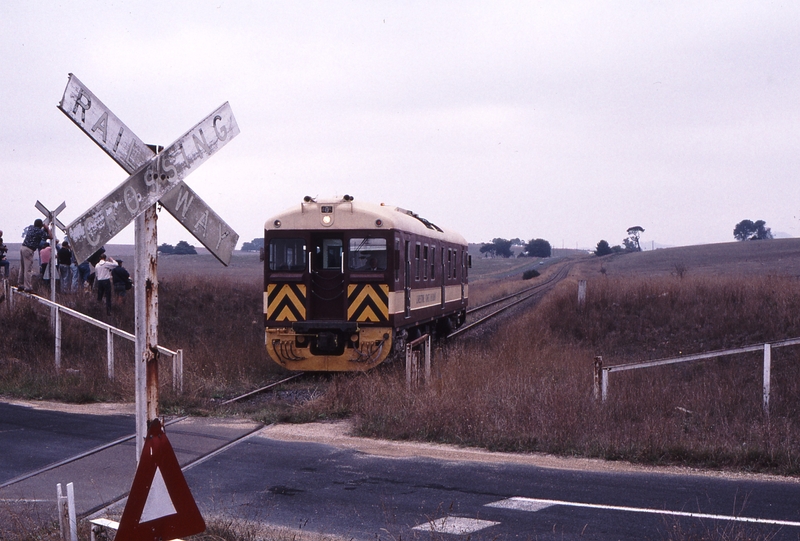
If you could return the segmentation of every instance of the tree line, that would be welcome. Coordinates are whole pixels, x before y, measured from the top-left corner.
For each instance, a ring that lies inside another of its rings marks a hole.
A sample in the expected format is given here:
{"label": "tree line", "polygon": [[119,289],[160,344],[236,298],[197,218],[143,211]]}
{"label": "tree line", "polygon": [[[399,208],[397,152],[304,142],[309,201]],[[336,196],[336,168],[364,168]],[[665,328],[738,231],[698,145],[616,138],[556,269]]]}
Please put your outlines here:
{"label": "tree line", "polygon": [[483,243],[480,249],[480,253],[486,256],[509,258],[515,255],[511,248],[514,246],[523,246],[523,251],[516,256],[518,257],[550,257],[552,253],[552,249],[549,242],[540,238],[532,239],[525,244],[520,238],[509,239],[494,238],[491,243]]}
{"label": "tree line", "polygon": [[[632,252],[641,251],[640,240],[640,236],[645,230],[640,226],[633,226],[627,230],[628,236],[623,241],[623,245],[612,246],[605,240],[599,241],[594,252],[598,257],[615,253]],[[735,225],[733,232],[734,238],[739,241],[756,240],[768,240],[774,238],[770,228],[766,226],[765,220],[761,220],[753,221],[746,218]]]}
{"label": "tree line", "polygon": [[614,253],[625,253],[642,251],[640,241],[641,234],[646,230],[642,227],[637,225],[628,228],[627,231],[628,236],[623,239],[623,244],[612,246],[605,240],[600,240],[597,244],[594,253],[598,256],[608,255]]}

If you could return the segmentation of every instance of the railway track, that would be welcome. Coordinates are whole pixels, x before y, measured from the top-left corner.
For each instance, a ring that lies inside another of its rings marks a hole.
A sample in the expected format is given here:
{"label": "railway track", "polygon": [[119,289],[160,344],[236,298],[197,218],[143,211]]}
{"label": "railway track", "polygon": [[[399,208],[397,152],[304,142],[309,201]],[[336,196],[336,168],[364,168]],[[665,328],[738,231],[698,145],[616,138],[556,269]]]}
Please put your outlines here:
{"label": "railway track", "polygon": [[[560,268],[543,280],[529,287],[517,292],[467,310],[468,323],[446,337],[448,339],[454,338],[478,327],[487,322],[492,320],[509,309],[522,303],[542,296],[553,289],[557,283],[567,277],[573,263],[568,261],[561,264]],[[299,372],[286,378],[227,400],[218,405],[223,406],[242,402],[262,393],[273,390],[277,387],[292,380],[298,379],[307,374],[303,372]]]}
{"label": "railway track", "polygon": [[299,372],[279,381],[271,383],[265,386],[243,394],[225,401],[219,405],[222,406],[242,401],[253,396],[272,389],[286,382],[299,378],[305,374],[305,372]]}
{"label": "railway track", "polygon": [[534,298],[539,298],[554,288],[557,283],[566,278],[572,266],[572,262],[565,262],[557,271],[541,282],[515,293],[467,310],[468,321],[465,325],[448,335],[446,339],[452,339],[478,327],[491,320],[513,307]]}

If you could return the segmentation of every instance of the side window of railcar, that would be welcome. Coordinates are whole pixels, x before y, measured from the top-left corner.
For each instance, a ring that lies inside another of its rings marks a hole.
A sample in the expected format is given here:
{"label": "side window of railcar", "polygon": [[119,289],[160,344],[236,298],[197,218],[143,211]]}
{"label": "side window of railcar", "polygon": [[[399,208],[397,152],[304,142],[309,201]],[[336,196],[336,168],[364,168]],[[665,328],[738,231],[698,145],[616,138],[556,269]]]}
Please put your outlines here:
{"label": "side window of railcar", "polygon": [[430,267],[430,274],[431,280],[435,280],[436,276],[435,269],[435,262],[436,248],[435,246],[431,246]]}
{"label": "side window of railcar", "polygon": [[301,272],[305,269],[306,261],[306,245],[304,239],[290,238],[279,238],[270,240],[269,249],[269,269],[272,271],[282,271]]}
{"label": "side window of railcar", "polygon": [[394,277],[395,281],[399,281],[400,275],[401,254],[400,253],[400,239],[395,237],[394,262]]}
{"label": "side window of railcar", "polygon": [[426,280],[428,279],[428,261],[429,247],[427,244],[423,246],[423,279]]}
{"label": "side window of railcar", "polygon": [[349,247],[348,265],[350,270],[361,271],[385,271],[387,267],[387,246],[386,239],[382,238],[350,238]]}
{"label": "side window of railcar", "polygon": [[452,273],[452,249],[448,248],[447,253],[447,274],[446,278],[448,278],[449,279]]}
{"label": "side window of railcar", "polygon": [[420,257],[421,247],[420,243],[416,243],[415,248],[415,280],[418,281],[420,280]]}

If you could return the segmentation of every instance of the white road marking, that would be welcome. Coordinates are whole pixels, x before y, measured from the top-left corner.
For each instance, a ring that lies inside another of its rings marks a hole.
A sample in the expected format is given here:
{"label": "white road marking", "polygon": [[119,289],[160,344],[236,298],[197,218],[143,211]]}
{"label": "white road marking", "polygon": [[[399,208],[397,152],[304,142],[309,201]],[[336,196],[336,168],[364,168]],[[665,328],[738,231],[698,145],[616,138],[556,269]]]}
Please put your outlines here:
{"label": "white road marking", "polygon": [[521,497],[514,497],[485,505],[491,507],[523,510],[530,511],[537,511],[554,505],[640,513],[719,520],[796,527],[800,527],[800,522],[749,517],[686,512],[610,505],[574,502],[555,500],[537,499]]}
{"label": "white road marking", "polygon": [[540,500],[534,500],[527,498],[516,497],[487,504],[484,506],[489,507],[508,509],[531,512],[536,512],[553,505],[552,503],[546,503]]}
{"label": "white road marking", "polygon": [[433,533],[444,533],[462,535],[470,534],[483,529],[499,524],[499,522],[460,517],[452,517],[448,516],[425,523],[414,527],[413,530],[427,531]]}

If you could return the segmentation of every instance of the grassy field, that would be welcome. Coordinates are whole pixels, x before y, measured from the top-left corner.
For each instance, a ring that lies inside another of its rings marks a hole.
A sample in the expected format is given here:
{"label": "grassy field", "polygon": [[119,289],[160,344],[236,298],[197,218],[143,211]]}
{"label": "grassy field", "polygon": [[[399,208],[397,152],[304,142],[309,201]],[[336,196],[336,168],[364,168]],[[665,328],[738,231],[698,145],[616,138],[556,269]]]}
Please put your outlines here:
{"label": "grassy field", "polygon": [[[609,365],[800,336],[800,240],[791,239],[682,248],[596,258],[585,254],[577,258],[569,278],[537,306],[472,339],[445,345],[435,353],[435,384],[408,392],[402,371],[391,365],[367,374],[320,376],[292,385],[268,399],[221,411],[219,401],[281,377],[287,372],[268,360],[263,346],[262,279],[258,255],[236,253],[229,268],[224,268],[210,255],[160,257],[160,342],[168,348],[183,348],[186,356],[186,393],[178,396],[164,384],[161,395],[162,410],[167,413],[240,414],[266,421],[298,421],[350,416],[361,435],[439,441],[510,451],[538,451],[660,464],[678,464],[797,475],[800,471],[800,389],[796,348],[773,351],[773,399],[769,418],[761,414],[760,356],[752,355],[624,374],[614,378],[611,399],[602,405],[592,397],[592,360],[599,354]],[[73,321],[65,323],[63,372],[54,372],[48,311],[25,302],[12,314],[0,309],[0,394],[81,402],[132,400],[132,345],[117,340],[117,380],[105,380],[105,334]],[[470,298],[488,300],[532,283],[521,279],[522,272],[532,266],[549,273],[550,262],[473,258]],[[79,295],[64,301],[102,320],[108,319],[94,298]],[[134,327],[131,302],[115,310],[108,320],[129,331]],[[586,308],[577,310],[577,279],[589,281]],[[162,382],[170,381],[169,366],[163,367]],[[127,256],[122,246],[111,254]]]}

